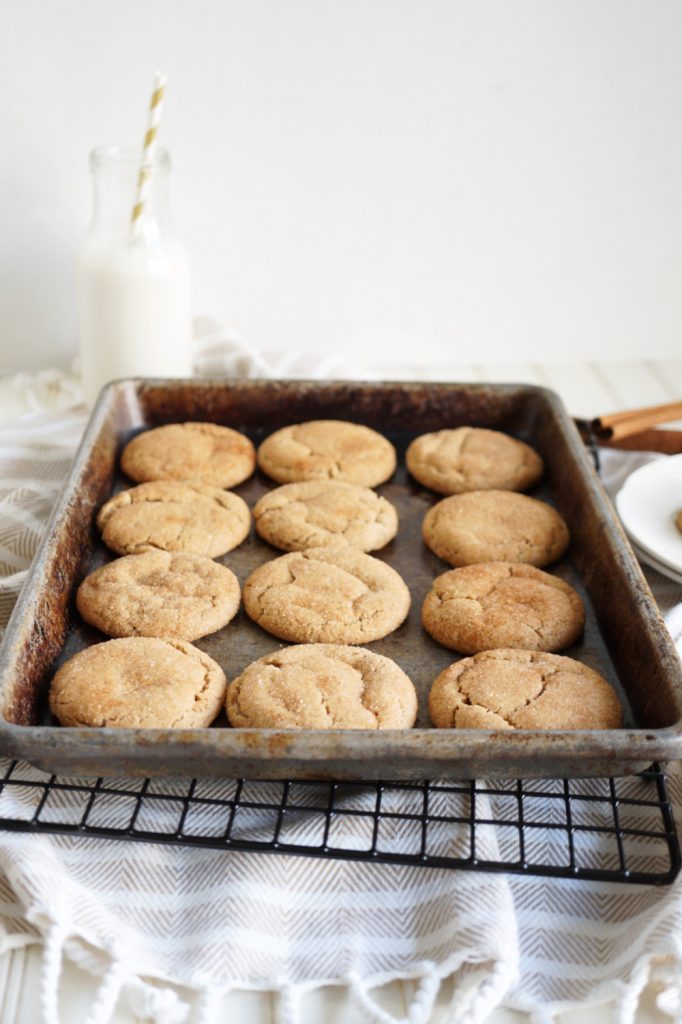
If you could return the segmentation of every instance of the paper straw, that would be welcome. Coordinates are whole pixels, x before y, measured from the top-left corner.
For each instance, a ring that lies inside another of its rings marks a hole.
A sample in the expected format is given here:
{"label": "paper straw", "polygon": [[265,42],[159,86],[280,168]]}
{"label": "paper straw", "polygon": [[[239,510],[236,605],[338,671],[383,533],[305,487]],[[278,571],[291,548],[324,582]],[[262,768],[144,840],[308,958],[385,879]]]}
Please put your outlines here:
{"label": "paper straw", "polygon": [[141,222],[149,192],[156,148],[158,131],[162,113],[165,87],[167,75],[157,71],[149,109],[149,118],[143,146],[142,161],[138,177],[136,198],[131,217],[131,236],[136,237],[139,233]]}

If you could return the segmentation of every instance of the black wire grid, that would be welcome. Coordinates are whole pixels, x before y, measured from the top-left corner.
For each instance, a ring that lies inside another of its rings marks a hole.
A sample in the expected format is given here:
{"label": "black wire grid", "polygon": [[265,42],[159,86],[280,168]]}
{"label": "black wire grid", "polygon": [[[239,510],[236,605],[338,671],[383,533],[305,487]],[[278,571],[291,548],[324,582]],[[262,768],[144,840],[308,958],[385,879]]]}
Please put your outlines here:
{"label": "black wire grid", "polygon": [[22,762],[9,762],[0,783],[0,829],[52,833],[133,841],[184,845],[216,850],[244,850],[359,861],[657,885],[672,883],[680,868],[680,852],[665,775],[657,764],[641,775],[615,779],[551,780],[400,784],[387,782],[357,785],[323,782],[222,780],[80,779],[49,775]]}

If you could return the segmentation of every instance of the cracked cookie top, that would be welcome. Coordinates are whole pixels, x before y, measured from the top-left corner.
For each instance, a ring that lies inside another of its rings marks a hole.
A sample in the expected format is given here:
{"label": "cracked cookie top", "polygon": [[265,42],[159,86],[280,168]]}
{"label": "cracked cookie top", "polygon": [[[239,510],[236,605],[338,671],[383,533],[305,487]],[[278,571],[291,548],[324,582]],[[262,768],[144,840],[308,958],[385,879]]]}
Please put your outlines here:
{"label": "cracked cookie top", "polygon": [[375,550],[383,547],[397,534],[398,518],[396,510],[387,500],[368,488],[336,481],[321,480],[287,484],[271,491],[260,499],[254,507],[254,517],[258,534],[275,547],[290,551],[323,546],[340,541],[363,551]]}
{"label": "cracked cookie top", "polygon": [[63,726],[99,727],[192,728],[209,726],[220,711],[225,697],[227,681],[221,667],[203,652],[181,640],[136,637],[112,640],[91,646],[72,657],[56,673],[50,688],[50,709]]}
{"label": "cracked cookie top", "polygon": [[520,491],[528,489],[538,481],[543,471],[543,461],[536,451],[528,445],[502,432],[482,428],[460,427],[422,435],[413,440],[406,451],[406,464],[413,477],[425,486],[442,494],[448,495],[475,490],[494,489]]}
{"label": "cracked cookie top", "polygon": [[491,562],[468,566],[448,571],[435,579],[422,607],[422,621],[425,628],[438,642],[465,655],[495,648],[514,648],[544,651],[556,651],[570,646],[584,629],[585,615],[582,600],[574,588],[561,579],[529,565],[504,562]]}
{"label": "cracked cookie top", "polygon": [[241,592],[237,578],[228,568],[204,556],[160,551],[148,551],[119,558],[101,567],[84,579],[77,592],[77,608],[84,620],[112,637],[142,636],[167,638],[172,637],[190,641],[214,632],[228,623],[238,611]]}
{"label": "cracked cookie top", "polygon": [[463,493],[443,499],[430,509],[423,521],[423,538],[428,547],[444,560],[456,567],[484,562],[503,561],[528,564],[542,567],[558,559],[565,552],[569,542],[569,531],[563,519],[553,507],[539,500],[510,491],[496,490],[484,490]]}
{"label": "cracked cookie top", "polygon": [[306,644],[280,650],[254,661],[228,686],[227,711],[230,723],[234,727],[344,729],[412,728],[417,716],[417,698],[413,684],[403,671],[390,659],[361,648],[329,644]]}
{"label": "cracked cookie top", "polygon": [[240,545],[249,533],[251,519],[249,509],[243,499],[233,493],[206,485],[173,481],[152,481],[120,492],[103,505],[97,517],[97,524],[107,547],[119,554],[132,554],[148,550],[180,551],[215,558]]}
{"label": "cracked cookie top", "polygon": [[587,666],[573,659],[552,654],[508,649],[486,651],[461,660],[450,666],[437,677],[430,690],[429,707],[432,723],[439,728],[531,729],[562,730],[619,728],[622,723],[622,709],[616,692],[604,678]]}
{"label": "cracked cookie top", "polygon": [[337,480],[373,488],[386,481],[394,472],[396,465],[396,454],[393,445],[382,435],[365,426],[339,420],[318,420],[287,426],[271,434],[258,448],[258,464],[267,475],[281,483],[286,483],[309,480]]}
{"label": "cracked cookie top", "polygon": [[138,483],[159,480],[174,479],[208,484],[215,487],[226,488],[235,486],[251,476],[255,468],[255,449],[250,439],[238,431],[211,423],[188,422],[159,427],[139,434],[126,445],[121,456],[121,466],[126,475]]}
{"label": "cracked cookie top", "polygon": [[274,636],[296,643],[362,644],[380,639],[395,630],[406,618],[410,607],[410,592],[396,570],[376,558],[343,545],[336,545],[287,554],[264,564],[255,570],[244,585],[243,596],[245,610],[252,619]]}

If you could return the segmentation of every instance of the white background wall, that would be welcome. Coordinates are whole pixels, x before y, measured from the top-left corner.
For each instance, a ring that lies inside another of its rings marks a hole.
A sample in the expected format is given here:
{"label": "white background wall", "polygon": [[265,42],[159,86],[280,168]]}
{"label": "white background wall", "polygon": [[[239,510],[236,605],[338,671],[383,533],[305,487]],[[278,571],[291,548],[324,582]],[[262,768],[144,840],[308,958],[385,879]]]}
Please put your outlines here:
{"label": "white background wall", "polygon": [[161,140],[174,154],[173,199],[176,224],[193,257],[196,311],[212,313],[259,348],[339,349],[376,363],[398,360],[468,361],[678,356],[682,334],[682,3],[675,0],[204,0],[0,0],[0,371],[63,361],[76,351],[74,256],[91,212],[87,153],[94,144],[141,137],[154,69],[170,74]]}

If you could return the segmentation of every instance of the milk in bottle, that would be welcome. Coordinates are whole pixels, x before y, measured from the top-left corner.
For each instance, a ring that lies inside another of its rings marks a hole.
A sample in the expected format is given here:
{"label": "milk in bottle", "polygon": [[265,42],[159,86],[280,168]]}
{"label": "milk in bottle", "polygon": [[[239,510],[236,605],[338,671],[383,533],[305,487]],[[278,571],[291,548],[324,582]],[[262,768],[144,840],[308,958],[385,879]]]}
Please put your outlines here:
{"label": "milk in bottle", "polygon": [[191,349],[190,276],[188,257],[174,233],[170,219],[168,199],[169,156],[165,150],[157,149],[149,194],[135,235],[130,230],[140,152],[120,147],[103,147],[90,154],[95,188],[95,208],[92,226],[79,254],[78,277],[81,367],[85,399],[92,404],[104,382],[121,377],[190,377],[192,372]]}

